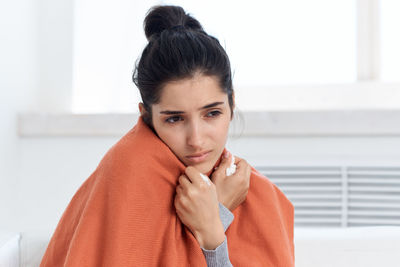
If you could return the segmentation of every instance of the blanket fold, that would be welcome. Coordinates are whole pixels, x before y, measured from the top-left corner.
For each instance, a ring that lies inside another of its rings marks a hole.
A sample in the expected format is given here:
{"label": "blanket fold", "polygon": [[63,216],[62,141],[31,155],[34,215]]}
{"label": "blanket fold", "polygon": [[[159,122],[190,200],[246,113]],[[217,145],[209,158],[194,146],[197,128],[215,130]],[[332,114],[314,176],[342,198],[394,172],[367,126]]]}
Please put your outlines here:
{"label": "blanket fold", "polygon": [[[73,197],[63,215],[51,239],[40,266],[96,267],[101,266],[207,266],[202,251],[193,235],[180,221],[175,212],[174,203],[175,192],[179,176],[186,168],[165,143],[159,139],[140,117],[137,124],[108,151],[92,174],[82,185]],[[246,200],[233,211],[235,219],[226,232],[230,259],[234,266],[264,266],[285,267],[294,266],[293,225],[293,206],[280,190],[265,177],[253,169],[250,179],[250,187]]]}

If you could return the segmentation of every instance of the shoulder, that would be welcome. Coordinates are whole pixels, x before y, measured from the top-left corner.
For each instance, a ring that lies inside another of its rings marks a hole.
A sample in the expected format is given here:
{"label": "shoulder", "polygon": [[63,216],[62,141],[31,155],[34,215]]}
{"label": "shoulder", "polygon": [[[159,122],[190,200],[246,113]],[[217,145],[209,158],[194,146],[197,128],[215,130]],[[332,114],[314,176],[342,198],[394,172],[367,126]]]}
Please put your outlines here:
{"label": "shoulder", "polygon": [[119,140],[108,150],[98,165],[96,171],[97,175],[107,182],[117,183],[123,186],[128,182],[135,182],[145,177],[153,177],[168,176],[171,172],[177,177],[181,170],[184,169],[183,165],[169,148],[141,119],[139,122]]}
{"label": "shoulder", "polygon": [[272,183],[272,181],[267,177],[261,173],[253,167],[251,167],[252,171],[251,172],[251,184],[256,188],[262,187],[262,190],[267,190],[265,189],[271,190],[275,189],[276,185]]}
{"label": "shoulder", "polygon": [[250,184],[250,192],[263,199],[268,198],[280,203],[285,206],[292,209],[293,208],[292,204],[280,188],[269,179],[269,178],[252,167],[251,177]]}
{"label": "shoulder", "polygon": [[131,168],[137,168],[143,165],[143,163],[148,162],[150,158],[154,156],[153,152],[157,147],[159,151],[163,146],[163,142],[140,120],[106,152],[99,164],[97,167],[104,170],[121,171]]}

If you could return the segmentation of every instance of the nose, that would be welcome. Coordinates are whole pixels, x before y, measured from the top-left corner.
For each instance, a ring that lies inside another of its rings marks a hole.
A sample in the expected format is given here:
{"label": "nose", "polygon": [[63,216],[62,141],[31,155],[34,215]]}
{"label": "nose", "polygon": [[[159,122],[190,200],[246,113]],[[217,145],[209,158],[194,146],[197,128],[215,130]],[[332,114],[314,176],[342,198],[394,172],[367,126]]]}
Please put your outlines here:
{"label": "nose", "polygon": [[202,148],[204,139],[202,135],[202,128],[199,121],[192,121],[188,124],[187,131],[187,144],[192,147],[195,148]]}

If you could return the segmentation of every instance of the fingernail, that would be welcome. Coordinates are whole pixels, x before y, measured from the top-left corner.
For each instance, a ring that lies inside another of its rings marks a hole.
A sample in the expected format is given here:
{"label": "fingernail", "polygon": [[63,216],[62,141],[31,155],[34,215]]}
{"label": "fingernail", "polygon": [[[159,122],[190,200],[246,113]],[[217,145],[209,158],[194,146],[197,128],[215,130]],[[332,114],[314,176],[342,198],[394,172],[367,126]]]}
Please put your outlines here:
{"label": "fingernail", "polygon": [[207,176],[201,173],[200,174],[201,178],[208,184],[206,185],[211,185],[210,180]]}
{"label": "fingernail", "polygon": [[224,158],[228,158],[229,156],[229,152],[227,150],[224,154]]}

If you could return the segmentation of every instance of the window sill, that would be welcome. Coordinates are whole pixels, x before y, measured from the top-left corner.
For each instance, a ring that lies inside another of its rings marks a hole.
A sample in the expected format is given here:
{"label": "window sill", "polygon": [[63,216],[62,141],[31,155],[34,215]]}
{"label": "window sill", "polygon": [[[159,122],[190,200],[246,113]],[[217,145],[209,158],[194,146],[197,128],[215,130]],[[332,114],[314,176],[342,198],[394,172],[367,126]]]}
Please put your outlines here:
{"label": "window sill", "polygon": [[[230,130],[230,136],[347,136],[400,136],[400,109],[385,110],[381,109],[372,110],[340,110],[286,111],[248,111],[240,112],[242,120],[235,119]],[[90,114],[76,114],[30,113],[18,114],[18,133],[20,137],[55,137],[59,136],[70,137],[88,136],[111,137],[120,137],[136,124],[138,117],[138,113]]]}

